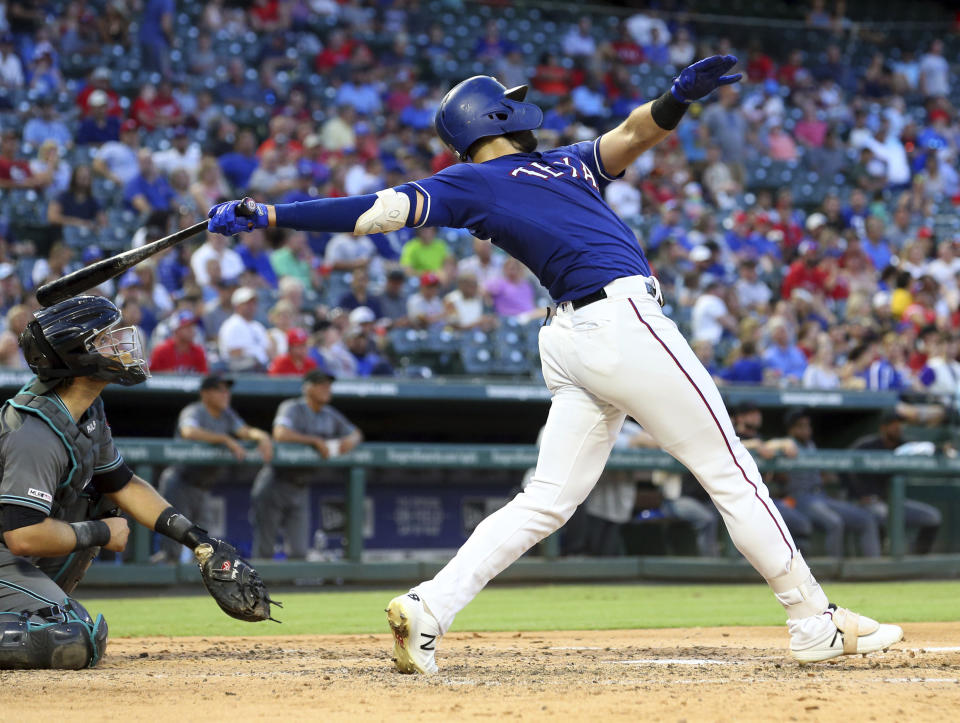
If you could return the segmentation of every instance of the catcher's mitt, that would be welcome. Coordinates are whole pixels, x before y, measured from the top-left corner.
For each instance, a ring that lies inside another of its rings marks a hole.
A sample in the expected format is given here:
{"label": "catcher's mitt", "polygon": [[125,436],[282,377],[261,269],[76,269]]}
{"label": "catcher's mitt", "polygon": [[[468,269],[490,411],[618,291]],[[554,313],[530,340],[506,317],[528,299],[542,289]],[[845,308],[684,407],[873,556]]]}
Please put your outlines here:
{"label": "catcher's mitt", "polygon": [[240,557],[236,549],[226,542],[214,539],[211,543],[199,544],[194,551],[206,589],[225,613],[237,619],[249,622],[256,622],[269,619],[279,623],[271,615],[271,605],[282,607],[281,603],[272,600],[260,576],[252,566]]}

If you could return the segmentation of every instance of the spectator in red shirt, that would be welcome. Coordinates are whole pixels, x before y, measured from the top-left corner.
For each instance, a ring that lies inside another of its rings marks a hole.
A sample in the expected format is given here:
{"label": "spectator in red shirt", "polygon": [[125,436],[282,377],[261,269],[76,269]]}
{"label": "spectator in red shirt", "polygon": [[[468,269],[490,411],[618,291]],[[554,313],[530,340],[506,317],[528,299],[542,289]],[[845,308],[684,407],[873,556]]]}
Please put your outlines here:
{"label": "spectator in red shirt", "polygon": [[316,55],[314,63],[316,71],[321,74],[343,64],[348,61],[355,47],[354,42],[348,38],[342,30],[337,30],[331,33],[328,45]]}
{"label": "spectator in red shirt", "polygon": [[819,246],[816,242],[808,240],[801,243],[798,248],[798,259],[791,264],[782,284],[781,293],[783,299],[790,299],[794,289],[803,288],[811,292],[821,292],[828,295],[832,290],[833,282],[831,271],[821,263],[821,255]]}
{"label": "spectator in red shirt", "polygon": [[776,74],[776,68],[771,58],[758,46],[753,46],[749,53],[749,60],[747,66],[747,75],[750,82],[755,83],[760,83],[768,79],[773,79]]}
{"label": "spectator in red shirt", "polygon": [[795,49],[790,52],[787,62],[780,67],[777,74],[777,81],[781,84],[793,89],[802,84],[806,84],[810,77],[809,71],[806,70],[803,65],[803,52],[799,49]]}
{"label": "spectator in red shirt", "polygon": [[635,42],[628,29],[625,22],[620,28],[620,35],[610,46],[613,55],[620,64],[627,65],[638,65],[644,62],[645,56],[643,49],[640,45]]}
{"label": "spectator in red shirt", "polygon": [[552,54],[544,53],[539,64],[536,69],[532,84],[537,91],[546,95],[563,96],[569,93],[571,85],[570,71],[561,65]]}
{"label": "spectator in red shirt", "polygon": [[162,93],[156,87],[148,83],[143,86],[130,111],[130,117],[141,127],[149,131],[175,124],[181,117],[180,108],[170,92],[170,87],[168,83],[164,83]]}
{"label": "spectator in red shirt", "polygon": [[308,354],[308,334],[301,328],[294,327],[287,330],[287,337],[288,351],[275,357],[267,370],[270,376],[293,375],[301,376],[317,367],[317,363]]}
{"label": "spectator in red shirt", "polygon": [[205,353],[203,347],[195,343],[196,324],[198,320],[192,311],[182,310],[176,314],[176,323],[172,336],[154,348],[150,361],[150,369],[154,372],[167,372],[182,373],[187,372],[206,373],[208,369]]}
{"label": "spectator in red shirt", "polygon": [[5,130],[0,138],[0,189],[37,188],[44,186],[51,180],[48,174],[34,176],[31,171],[29,162],[18,157],[20,148],[20,138],[16,130]]}
{"label": "spectator in red shirt", "polygon": [[77,103],[81,110],[81,115],[86,116],[90,114],[89,101],[90,94],[97,90],[102,90],[108,97],[107,109],[107,115],[118,117],[123,116],[123,109],[120,104],[118,94],[109,87],[110,71],[105,67],[97,67],[92,71],[88,83],[79,93],[77,97]]}

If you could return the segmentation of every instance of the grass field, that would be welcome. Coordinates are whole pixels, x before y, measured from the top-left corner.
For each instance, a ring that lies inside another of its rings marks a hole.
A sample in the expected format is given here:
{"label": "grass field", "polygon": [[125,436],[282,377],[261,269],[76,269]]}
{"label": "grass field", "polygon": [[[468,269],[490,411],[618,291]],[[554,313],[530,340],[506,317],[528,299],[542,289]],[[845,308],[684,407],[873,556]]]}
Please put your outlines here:
{"label": "grass field", "polygon": [[[483,591],[458,617],[452,630],[489,631],[579,630],[784,624],[784,613],[765,585],[547,585],[523,587],[496,587]],[[276,595],[285,605],[274,613],[284,624],[267,623],[252,625],[228,618],[206,595],[81,599],[92,613],[104,613],[113,637],[142,636],[288,635],[301,634],[362,634],[387,632],[382,610],[397,590],[289,592]],[[886,622],[960,622],[960,582],[905,582],[901,583],[830,583],[827,589],[832,601]]]}

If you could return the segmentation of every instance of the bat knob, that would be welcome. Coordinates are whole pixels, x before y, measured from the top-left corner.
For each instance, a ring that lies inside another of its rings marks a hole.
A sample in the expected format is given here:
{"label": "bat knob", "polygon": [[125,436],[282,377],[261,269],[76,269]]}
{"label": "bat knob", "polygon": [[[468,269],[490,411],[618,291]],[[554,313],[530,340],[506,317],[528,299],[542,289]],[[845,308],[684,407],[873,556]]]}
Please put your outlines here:
{"label": "bat knob", "polygon": [[245,196],[239,203],[236,209],[236,214],[242,216],[254,216],[256,213],[256,209],[257,205],[254,199]]}

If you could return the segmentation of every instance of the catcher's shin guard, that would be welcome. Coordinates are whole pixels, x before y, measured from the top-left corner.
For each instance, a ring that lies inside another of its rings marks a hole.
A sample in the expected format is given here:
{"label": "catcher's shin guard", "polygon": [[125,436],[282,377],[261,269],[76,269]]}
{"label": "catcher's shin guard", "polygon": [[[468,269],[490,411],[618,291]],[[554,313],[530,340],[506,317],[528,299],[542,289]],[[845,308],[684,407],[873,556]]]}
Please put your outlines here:
{"label": "catcher's shin guard", "polygon": [[[108,633],[106,621],[100,614],[95,621],[77,601],[68,598],[64,604],[34,613],[25,612],[21,613],[6,612],[0,613],[0,669],[79,669],[96,666],[105,651]],[[36,617],[40,617],[46,622],[37,622]]]}

